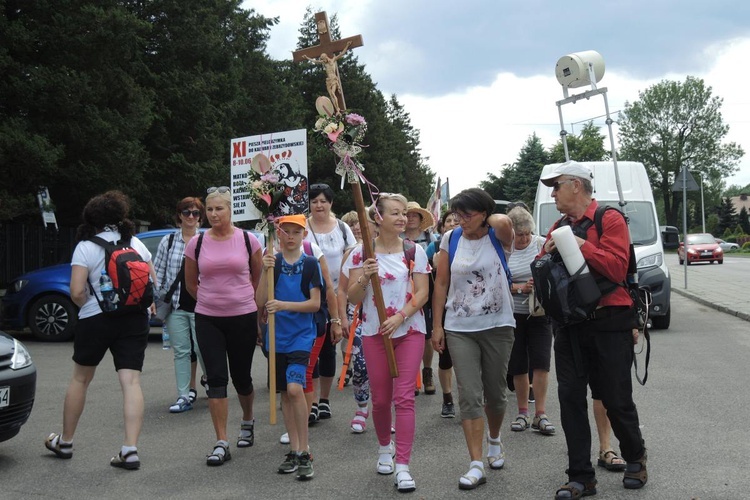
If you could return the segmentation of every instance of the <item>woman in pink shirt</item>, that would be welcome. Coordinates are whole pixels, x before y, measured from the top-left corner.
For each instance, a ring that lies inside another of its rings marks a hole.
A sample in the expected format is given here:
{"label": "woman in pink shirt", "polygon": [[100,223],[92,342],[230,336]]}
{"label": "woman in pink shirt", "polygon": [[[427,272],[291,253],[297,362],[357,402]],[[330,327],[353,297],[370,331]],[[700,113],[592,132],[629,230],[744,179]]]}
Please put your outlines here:
{"label": "woman in pink shirt", "polygon": [[261,272],[261,245],[253,235],[233,226],[231,219],[231,193],[227,186],[209,188],[206,200],[206,213],[211,229],[190,241],[185,250],[185,281],[188,292],[196,299],[195,316],[196,336],[205,364],[207,375],[209,406],[217,440],[211,454],[207,455],[207,466],[218,466],[231,459],[226,429],[228,416],[227,385],[231,376],[243,413],[237,447],[249,447],[254,444],[253,389],[251,370],[257,335],[257,308],[254,298]]}

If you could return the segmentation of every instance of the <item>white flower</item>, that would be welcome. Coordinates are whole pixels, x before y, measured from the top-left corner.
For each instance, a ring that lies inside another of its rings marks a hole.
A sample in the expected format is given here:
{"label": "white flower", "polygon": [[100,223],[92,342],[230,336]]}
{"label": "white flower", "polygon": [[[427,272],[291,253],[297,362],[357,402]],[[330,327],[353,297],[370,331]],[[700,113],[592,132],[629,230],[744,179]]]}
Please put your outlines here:
{"label": "white flower", "polygon": [[319,130],[322,129],[326,122],[326,119],[323,117],[321,117],[316,121],[315,126],[315,130]]}
{"label": "white flower", "polygon": [[323,130],[324,133],[328,134],[334,132],[338,129],[338,127],[336,123],[328,123]]}

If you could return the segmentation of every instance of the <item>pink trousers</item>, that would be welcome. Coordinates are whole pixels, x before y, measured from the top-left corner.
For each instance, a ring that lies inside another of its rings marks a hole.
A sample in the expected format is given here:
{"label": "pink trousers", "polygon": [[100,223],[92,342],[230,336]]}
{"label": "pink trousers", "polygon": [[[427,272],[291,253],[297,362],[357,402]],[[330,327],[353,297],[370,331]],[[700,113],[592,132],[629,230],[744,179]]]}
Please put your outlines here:
{"label": "pink trousers", "polygon": [[415,409],[415,383],[424,351],[425,334],[413,333],[393,340],[396,363],[398,368],[398,377],[394,379],[390,375],[383,338],[379,335],[363,337],[365,359],[370,383],[373,419],[378,441],[381,446],[387,446],[390,442],[392,417],[391,408],[395,406],[395,421],[396,435],[395,439],[396,455],[396,464],[409,464],[414,439],[416,418]]}

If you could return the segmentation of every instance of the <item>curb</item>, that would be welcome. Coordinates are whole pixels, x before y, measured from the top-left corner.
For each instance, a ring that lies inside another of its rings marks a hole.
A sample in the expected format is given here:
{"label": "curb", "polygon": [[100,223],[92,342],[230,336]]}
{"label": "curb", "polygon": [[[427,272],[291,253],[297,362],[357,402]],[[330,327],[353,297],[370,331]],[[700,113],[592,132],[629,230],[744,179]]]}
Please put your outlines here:
{"label": "curb", "polygon": [[723,306],[717,304],[681,289],[673,287],[671,291],[697,302],[708,307],[710,307],[718,311],[729,314],[745,321],[750,321],[750,314],[742,312]]}

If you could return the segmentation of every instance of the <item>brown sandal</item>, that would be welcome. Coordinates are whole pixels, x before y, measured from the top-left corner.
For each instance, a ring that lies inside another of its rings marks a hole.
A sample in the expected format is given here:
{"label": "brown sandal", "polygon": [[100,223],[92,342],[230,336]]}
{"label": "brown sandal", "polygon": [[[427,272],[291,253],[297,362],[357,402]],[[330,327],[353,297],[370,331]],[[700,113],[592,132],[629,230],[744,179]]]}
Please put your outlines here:
{"label": "brown sandal", "polygon": [[597,492],[596,487],[597,483],[595,479],[593,482],[579,483],[577,484],[583,484],[584,489],[582,490],[575,486],[574,486],[572,482],[567,483],[558,489],[555,495],[555,500],[561,500],[578,499],[582,497],[596,495]]}
{"label": "brown sandal", "polygon": [[601,467],[605,468],[609,471],[618,472],[624,471],[626,468],[626,462],[622,458],[617,455],[615,451],[610,449],[611,450],[600,450],[599,456],[597,464]]}
{"label": "brown sandal", "polygon": [[[623,479],[623,484],[626,489],[640,489],[647,483],[648,477],[646,464],[647,462],[647,455],[644,453],[643,457],[639,460],[627,464]],[[632,470],[636,468],[637,466],[637,470]]]}

